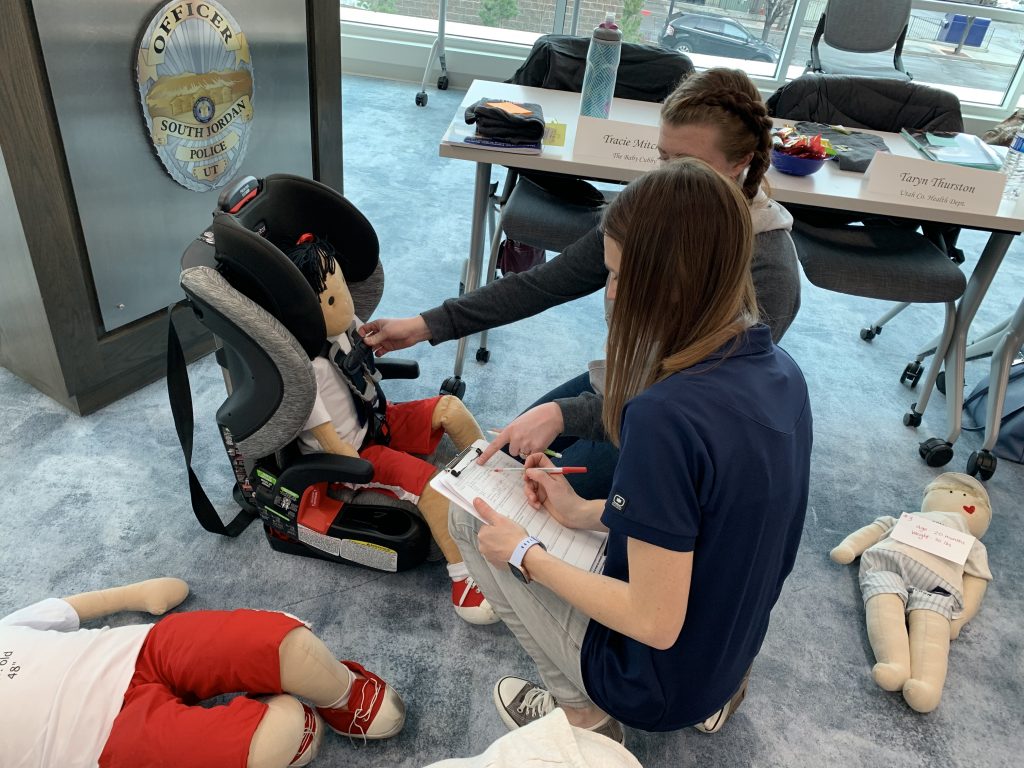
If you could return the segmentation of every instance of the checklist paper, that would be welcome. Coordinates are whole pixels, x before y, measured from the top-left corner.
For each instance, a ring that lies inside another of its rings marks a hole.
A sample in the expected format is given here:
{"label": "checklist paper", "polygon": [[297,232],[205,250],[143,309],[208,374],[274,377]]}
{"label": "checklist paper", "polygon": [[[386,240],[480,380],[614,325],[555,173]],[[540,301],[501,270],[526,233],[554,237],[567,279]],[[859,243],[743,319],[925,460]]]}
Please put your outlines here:
{"label": "checklist paper", "polygon": [[497,511],[524,527],[528,533],[541,541],[550,553],[570,564],[588,571],[599,572],[603,566],[603,557],[607,533],[566,528],[542,509],[536,511],[527,503],[522,472],[493,472],[496,467],[522,467],[519,463],[503,452],[498,452],[485,466],[477,465],[476,460],[488,442],[479,440],[454,459],[429,482],[433,488],[462,508],[479,518],[472,501],[479,496]]}

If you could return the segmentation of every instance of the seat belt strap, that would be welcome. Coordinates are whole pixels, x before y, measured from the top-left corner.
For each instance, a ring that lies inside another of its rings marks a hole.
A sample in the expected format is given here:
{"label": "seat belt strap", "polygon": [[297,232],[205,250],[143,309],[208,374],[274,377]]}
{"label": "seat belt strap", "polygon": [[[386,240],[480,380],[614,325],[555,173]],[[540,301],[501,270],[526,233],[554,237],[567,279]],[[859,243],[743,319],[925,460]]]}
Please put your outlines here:
{"label": "seat belt strap", "polygon": [[206,531],[230,537],[237,537],[256,517],[244,508],[228,523],[224,524],[208,497],[192,467],[194,424],[193,405],[184,354],[174,325],[173,312],[176,307],[189,304],[186,299],[168,307],[168,334],[166,375],[169,402],[175,427],[184,458],[189,480],[192,509],[200,524]]}

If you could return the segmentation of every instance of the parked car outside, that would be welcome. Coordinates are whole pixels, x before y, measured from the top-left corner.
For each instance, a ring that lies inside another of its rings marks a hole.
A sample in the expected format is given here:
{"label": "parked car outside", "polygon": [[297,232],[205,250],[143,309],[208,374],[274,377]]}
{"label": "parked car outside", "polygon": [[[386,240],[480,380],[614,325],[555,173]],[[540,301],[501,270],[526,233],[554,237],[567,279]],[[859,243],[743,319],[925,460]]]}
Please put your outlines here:
{"label": "parked car outside", "polygon": [[685,53],[695,53],[776,63],[779,53],[778,49],[748,32],[746,28],[732,19],[718,15],[699,13],[684,13],[670,21],[661,40],[661,46]]}

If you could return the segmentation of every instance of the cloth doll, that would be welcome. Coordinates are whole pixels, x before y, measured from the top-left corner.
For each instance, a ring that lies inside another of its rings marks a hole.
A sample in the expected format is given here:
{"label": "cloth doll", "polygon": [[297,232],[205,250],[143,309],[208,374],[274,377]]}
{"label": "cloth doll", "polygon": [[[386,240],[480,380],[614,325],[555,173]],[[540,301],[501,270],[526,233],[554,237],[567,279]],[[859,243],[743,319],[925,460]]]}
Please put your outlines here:
{"label": "cloth doll", "polygon": [[901,690],[907,703],[917,712],[930,712],[938,706],[946,676],[950,640],[958,637],[962,627],[976,615],[991,577],[986,550],[980,540],[989,527],[992,516],[988,493],[977,479],[961,473],[944,473],[927,485],[918,516],[976,537],[964,566],[890,538],[897,519],[886,515],[846,537],[829,555],[836,563],[847,564],[861,556],[859,579],[865,604],[868,638],[876,659],[871,676],[884,691]]}
{"label": "cloth doll", "polygon": [[355,329],[363,323],[355,316],[354,305],[333,247],[330,242],[306,233],[287,253],[319,298],[330,349],[312,361],[318,389],[314,407],[298,439],[302,452],[325,452],[367,459],[375,468],[372,483],[362,487],[382,491],[416,504],[448,564],[448,572],[452,582],[451,600],[457,614],[471,624],[492,624],[499,620],[467,571],[462,556],[448,532],[448,500],[428,485],[437,470],[433,465],[417,456],[432,453],[446,432],[460,451],[483,437],[477,422],[459,399],[450,395],[399,403],[386,403],[373,374],[364,364],[354,371],[343,371],[338,362],[362,340]]}
{"label": "cloth doll", "polygon": [[[181,603],[189,592],[184,580],[161,578],[105,590],[44,600],[0,619],[0,708],[4,729],[0,763],[21,768],[189,768],[214,765],[277,768],[306,765],[314,758],[327,726],[341,735],[377,740],[399,733],[405,721],[405,705],[392,687],[354,661],[338,661],[302,621],[281,612],[248,610],[175,613],[152,624],[82,629],[79,623],[121,611],[144,611],[158,616]],[[199,702],[219,695],[246,691],[264,697],[238,696],[225,705],[200,707]]]}

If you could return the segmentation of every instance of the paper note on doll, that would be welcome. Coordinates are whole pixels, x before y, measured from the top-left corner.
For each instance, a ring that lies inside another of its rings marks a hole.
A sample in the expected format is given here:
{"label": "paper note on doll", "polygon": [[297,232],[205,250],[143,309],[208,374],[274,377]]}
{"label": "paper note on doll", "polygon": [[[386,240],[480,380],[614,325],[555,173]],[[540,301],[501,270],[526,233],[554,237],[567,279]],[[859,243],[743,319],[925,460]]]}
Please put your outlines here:
{"label": "paper note on doll", "polygon": [[496,510],[524,527],[528,533],[543,542],[550,553],[571,564],[586,570],[598,571],[603,562],[603,555],[607,533],[566,528],[553,518],[543,509],[535,510],[527,503],[522,473],[505,473],[491,471],[497,467],[521,467],[522,465],[506,454],[499,452],[484,466],[478,465],[475,460],[489,443],[480,439],[453,460],[429,482],[433,488],[478,518],[472,499],[480,497]]}
{"label": "paper note on doll", "polygon": [[964,565],[976,538],[971,535],[911,513],[903,513],[899,519],[891,534],[892,539],[930,553],[960,565]]}

